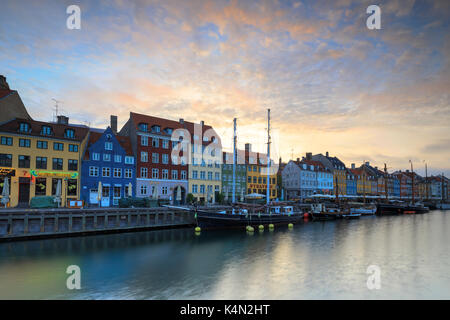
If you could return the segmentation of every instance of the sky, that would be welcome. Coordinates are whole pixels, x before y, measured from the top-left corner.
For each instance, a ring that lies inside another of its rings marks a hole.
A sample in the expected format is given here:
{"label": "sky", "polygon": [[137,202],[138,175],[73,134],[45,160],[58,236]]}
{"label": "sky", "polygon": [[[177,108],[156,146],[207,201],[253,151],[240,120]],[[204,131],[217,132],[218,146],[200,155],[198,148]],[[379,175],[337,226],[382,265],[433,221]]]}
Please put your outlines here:
{"label": "sky", "polygon": [[[70,117],[71,122],[106,128],[111,114],[119,116],[119,128],[127,121],[130,111],[177,120],[181,119],[212,125],[220,135],[225,148],[230,148],[232,141],[233,118],[237,118],[239,148],[249,141],[255,151],[266,151],[267,108],[271,108],[272,157],[287,160],[304,156],[306,152],[329,154],[340,158],[348,166],[368,161],[374,166],[383,167],[386,162],[390,171],[409,168],[409,160],[413,161],[414,169],[423,174],[424,163],[428,164],[429,174],[450,173],[450,1],[393,0],[372,2],[364,0],[308,1],[169,0],[159,1],[130,0],[90,1],[42,0],[38,1],[2,0],[0,15],[0,73],[6,76],[11,88],[18,90],[33,119],[49,121],[53,119],[54,99],[60,100],[59,112]],[[368,30],[366,7],[375,3],[381,8],[381,30]],[[74,4],[81,8],[81,30],[67,29],[67,7]]]}

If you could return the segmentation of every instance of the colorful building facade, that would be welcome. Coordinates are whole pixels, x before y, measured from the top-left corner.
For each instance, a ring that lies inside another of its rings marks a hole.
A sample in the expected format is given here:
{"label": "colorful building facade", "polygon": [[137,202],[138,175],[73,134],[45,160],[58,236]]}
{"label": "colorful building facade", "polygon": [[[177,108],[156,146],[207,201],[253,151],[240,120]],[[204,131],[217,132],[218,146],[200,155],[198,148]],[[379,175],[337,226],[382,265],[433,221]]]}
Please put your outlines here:
{"label": "colorful building facade", "polygon": [[[236,155],[235,176],[235,201],[244,201],[243,197],[247,194],[247,168],[245,164],[245,152],[242,150],[238,150]],[[232,199],[233,187],[233,153],[223,152],[222,177],[222,192],[225,196],[230,202]]]}
{"label": "colorful building facade", "polygon": [[[102,207],[117,206],[120,198],[136,195],[136,163],[129,137],[116,135],[109,126],[106,130],[102,130],[90,131],[87,145],[82,162],[81,175],[82,186],[81,199],[88,205],[93,205]],[[100,184],[101,192],[99,189]]]}
{"label": "colorful building facade", "polygon": [[68,200],[80,200],[80,179],[81,155],[86,143],[88,132],[88,128],[84,126],[70,125],[67,117],[59,116],[56,123],[36,121],[28,119],[13,119],[0,125],[0,184],[4,185],[4,180],[8,179],[10,187],[10,206],[28,206],[31,199],[36,196],[56,196],[58,182],[61,187],[61,206],[66,206]]}

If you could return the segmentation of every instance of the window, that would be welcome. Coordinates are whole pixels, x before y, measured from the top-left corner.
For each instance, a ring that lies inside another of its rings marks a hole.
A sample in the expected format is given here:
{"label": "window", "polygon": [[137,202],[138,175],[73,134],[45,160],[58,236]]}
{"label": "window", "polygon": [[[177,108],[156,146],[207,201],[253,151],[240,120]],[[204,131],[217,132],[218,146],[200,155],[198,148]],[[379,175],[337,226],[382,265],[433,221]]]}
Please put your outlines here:
{"label": "window", "polygon": [[138,126],[138,128],[140,131],[147,132],[148,130],[148,124],[144,123],[140,123]]}
{"label": "window", "polygon": [[141,136],[141,146],[148,146],[148,137],[146,136]]}
{"label": "window", "polygon": [[159,138],[152,138],[152,147],[158,148],[159,146]]}
{"label": "window", "polygon": [[105,150],[113,150],[113,143],[111,142],[105,142]]}
{"label": "window", "polygon": [[143,151],[141,153],[141,162],[148,162],[148,153]]}
{"label": "window", "polygon": [[1,145],[3,145],[12,146],[13,142],[13,138],[9,137],[2,136],[1,139]]}
{"label": "window", "polygon": [[72,139],[75,138],[75,133],[73,129],[66,129],[65,132],[64,137],[65,135],[65,139],[66,138]]}
{"label": "window", "polygon": [[30,168],[30,156],[20,155],[19,156],[19,168]]}
{"label": "window", "polygon": [[12,167],[12,154],[0,154],[0,166],[7,167]]}
{"label": "window", "polygon": [[212,180],[213,176],[212,172],[208,172],[208,180]]}
{"label": "window", "polygon": [[204,185],[200,185],[200,193],[203,193],[201,194],[205,193],[205,186]]}
{"label": "window", "polygon": [[143,178],[147,178],[148,176],[148,169],[144,167],[142,167],[140,173],[140,177]]}
{"label": "window", "polygon": [[181,171],[181,178],[182,180],[186,180],[187,176],[187,174],[185,170]]}
{"label": "window", "polygon": [[168,164],[169,160],[169,155],[167,154],[162,154],[162,163],[164,164]]}
{"label": "window", "polygon": [[141,185],[140,190],[141,195],[147,195],[147,186],[145,185]]}
{"label": "window", "polygon": [[47,169],[47,158],[45,157],[36,157],[36,168],[39,169]]}
{"label": "window", "polygon": [[54,142],[53,146],[53,150],[58,151],[63,151],[64,149],[64,144],[62,143],[58,143]]}
{"label": "window", "polygon": [[162,194],[163,195],[167,195],[168,193],[168,187],[163,187],[161,188]]}
{"label": "window", "polygon": [[162,172],[162,179],[168,179],[169,174],[167,169],[163,169]]}
{"label": "window", "polygon": [[216,172],[215,175],[215,180],[218,180],[216,181],[220,180],[220,173]]}
{"label": "window", "polygon": [[94,177],[98,177],[99,173],[99,168],[94,166],[90,166],[89,169],[89,176]]}
{"label": "window", "polygon": [[46,185],[47,179],[45,178],[38,178],[36,179],[35,188],[35,195],[38,196],[45,196],[46,194]]}
{"label": "window", "polygon": [[132,178],[132,169],[125,169],[124,176],[125,174],[125,178]]}
{"label": "window", "polygon": [[26,132],[27,134],[30,130],[30,125],[27,123],[21,122],[23,123],[20,123],[19,127],[19,131],[22,132]]}
{"label": "window", "polygon": [[39,149],[48,149],[48,142],[46,141],[37,141],[36,146]]}
{"label": "window", "polygon": [[171,174],[171,178],[174,180],[177,180],[178,178],[178,171],[176,170],[172,170]]}
{"label": "window", "polygon": [[122,176],[122,169],[120,168],[114,168],[113,171],[113,177],[116,178],[121,178]]}
{"label": "window", "polygon": [[152,153],[152,162],[155,163],[159,163],[159,154],[157,153]]}
{"label": "window", "polygon": [[76,196],[77,194],[77,180],[75,179],[69,179],[67,182],[67,195],[70,196]]}
{"label": "window", "polygon": [[160,126],[155,125],[153,126],[152,127],[152,132],[159,133],[160,131]]}
{"label": "window", "polygon": [[165,149],[169,149],[169,141],[167,140],[162,140],[162,147]]}
{"label": "window", "polygon": [[63,159],[61,158],[53,158],[53,162],[52,169],[55,170],[63,170]]}
{"label": "window", "polygon": [[103,154],[103,161],[111,161],[111,154]]}
{"label": "window", "polygon": [[202,171],[200,173],[200,179],[204,180],[205,178],[205,173],[206,172]]}
{"label": "window", "polygon": [[192,184],[192,193],[197,193],[198,191],[198,185],[194,184],[193,186]]}
{"label": "window", "polygon": [[112,170],[108,167],[103,167],[102,170],[102,176],[105,177],[110,177],[110,170]]}
{"label": "window", "polygon": [[51,127],[47,126],[42,126],[41,131],[40,135],[41,134],[42,135],[48,135],[46,136],[52,135],[52,131]]}
{"label": "window", "polygon": [[122,159],[122,156],[120,155],[115,155],[114,158],[114,162],[119,163],[121,163]]}
{"label": "window", "polygon": [[121,187],[119,186],[114,186],[113,189],[113,197],[116,198],[120,198],[121,196]]}
{"label": "window", "polygon": [[126,156],[125,159],[125,164],[134,164],[134,158],[130,156]]}
{"label": "window", "polygon": [[158,179],[159,177],[159,170],[154,168],[153,170],[152,168],[152,178],[154,179]]}
{"label": "window", "polygon": [[95,160],[96,161],[100,160],[100,154],[98,153],[92,153],[91,158],[91,160]]}
{"label": "window", "polygon": [[69,145],[69,152],[78,152],[78,145],[70,144]]}
{"label": "window", "polygon": [[19,139],[19,146],[21,147],[25,147],[29,148],[31,144],[31,140],[27,139]]}
{"label": "window", "polygon": [[68,170],[73,171],[77,171],[78,169],[78,160],[69,159],[68,162]]}

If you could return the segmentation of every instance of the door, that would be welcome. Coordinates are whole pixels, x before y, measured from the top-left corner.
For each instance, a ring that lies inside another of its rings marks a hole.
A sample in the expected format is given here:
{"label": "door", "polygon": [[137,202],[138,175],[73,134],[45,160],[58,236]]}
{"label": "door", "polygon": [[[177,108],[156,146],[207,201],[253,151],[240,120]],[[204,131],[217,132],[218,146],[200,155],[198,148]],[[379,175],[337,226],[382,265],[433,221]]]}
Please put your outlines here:
{"label": "door", "polygon": [[110,205],[110,188],[109,186],[105,186],[103,187],[102,188],[102,195],[101,206],[104,207],[109,207]]}
{"label": "door", "polygon": [[30,179],[28,178],[19,177],[19,205],[28,205],[30,198]]}
{"label": "door", "polygon": [[98,204],[98,189],[90,189],[89,198],[89,203],[92,204]]}

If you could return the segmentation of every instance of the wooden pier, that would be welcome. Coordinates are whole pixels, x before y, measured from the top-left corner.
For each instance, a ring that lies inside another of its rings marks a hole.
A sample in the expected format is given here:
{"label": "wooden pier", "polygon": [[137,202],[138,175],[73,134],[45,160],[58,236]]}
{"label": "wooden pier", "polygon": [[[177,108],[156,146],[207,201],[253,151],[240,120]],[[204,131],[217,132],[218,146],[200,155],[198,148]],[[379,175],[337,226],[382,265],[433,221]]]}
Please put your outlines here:
{"label": "wooden pier", "polygon": [[60,237],[101,233],[128,232],[155,229],[187,227],[191,226],[195,224],[194,214],[188,211],[169,208],[100,208],[96,209],[36,209],[32,210],[22,209],[0,209],[0,241],[33,239],[38,238]]}

